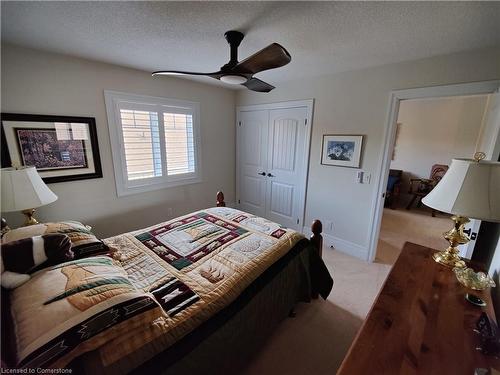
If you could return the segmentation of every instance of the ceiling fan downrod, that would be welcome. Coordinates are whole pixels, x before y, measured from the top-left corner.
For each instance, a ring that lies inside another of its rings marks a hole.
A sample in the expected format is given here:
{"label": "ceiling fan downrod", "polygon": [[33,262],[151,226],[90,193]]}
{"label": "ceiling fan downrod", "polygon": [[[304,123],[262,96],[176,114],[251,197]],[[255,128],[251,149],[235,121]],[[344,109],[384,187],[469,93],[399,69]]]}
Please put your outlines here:
{"label": "ceiling fan downrod", "polygon": [[233,30],[225,32],[224,36],[230,46],[230,61],[221,68],[222,69],[224,68],[228,69],[232,68],[237,65],[238,61],[238,48],[240,44],[244,37],[244,34],[238,31]]}

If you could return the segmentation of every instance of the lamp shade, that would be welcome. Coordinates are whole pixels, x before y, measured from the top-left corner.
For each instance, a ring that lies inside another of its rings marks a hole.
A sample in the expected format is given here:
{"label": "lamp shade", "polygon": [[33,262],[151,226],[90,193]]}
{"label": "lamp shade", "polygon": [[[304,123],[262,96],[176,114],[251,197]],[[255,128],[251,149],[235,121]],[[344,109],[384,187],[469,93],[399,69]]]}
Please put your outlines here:
{"label": "lamp shade", "polygon": [[500,162],[480,161],[466,159],[453,159],[449,169],[441,180],[429,194],[421,200],[426,205],[437,210],[466,217],[488,221],[500,221]]}
{"label": "lamp shade", "polygon": [[0,211],[4,212],[21,211],[27,209],[36,208],[54,202],[58,198],[42,180],[35,167],[23,167],[18,169],[14,168],[7,168],[1,169],[1,200],[2,206]]}

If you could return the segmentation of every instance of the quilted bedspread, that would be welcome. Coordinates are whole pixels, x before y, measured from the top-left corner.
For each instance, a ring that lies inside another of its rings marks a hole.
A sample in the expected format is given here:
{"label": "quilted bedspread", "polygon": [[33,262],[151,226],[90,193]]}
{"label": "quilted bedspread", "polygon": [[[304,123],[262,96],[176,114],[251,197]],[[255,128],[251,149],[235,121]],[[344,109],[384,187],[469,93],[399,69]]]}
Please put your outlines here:
{"label": "quilted bedspread", "polygon": [[230,208],[210,208],[144,229],[112,237],[104,240],[111,250],[112,257],[104,256],[84,258],[44,269],[34,274],[31,280],[13,291],[10,299],[16,339],[16,367],[64,367],[72,360],[85,352],[97,350],[103,366],[112,364],[148,343],[152,346],[150,357],[169,347],[232,302],[258,277],[270,266],[288,252],[303,236],[296,232],[262,218]]}
{"label": "quilted bedspread", "polygon": [[100,356],[105,366],[117,360],[156,338],[157,351],[164,350],[229,304],[251,283],[270,266],[290,250],[303,236],[296,232],[264,219],[235,209],[218,207],[196,212],[176,219],[141,230],[103,240],[109,247],[116,250],[115,254],[135,287],[146,293],[150,293],[163,309],[163,315],[149,325],[130,330],[100,348]]}

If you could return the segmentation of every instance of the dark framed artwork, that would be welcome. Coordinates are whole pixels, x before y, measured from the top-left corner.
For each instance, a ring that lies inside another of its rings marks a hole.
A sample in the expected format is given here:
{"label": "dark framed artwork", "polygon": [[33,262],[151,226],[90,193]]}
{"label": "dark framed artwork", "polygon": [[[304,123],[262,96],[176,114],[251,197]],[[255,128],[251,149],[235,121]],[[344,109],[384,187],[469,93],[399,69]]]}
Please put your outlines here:
{"label": "dark framed artwork", "polygon": [[45,183],[52,183],[97,178],[102,178],[102,171],[97,136],[95,118],[85,117],[1,113],[1,162],[2,168],[14,165],[29,166],[35,166]]}
{"label": "dark framed artwork", "polygon": [[321,164],[326,165],[339,166],[355,168],[359,168],[360,166],[361,152],[363,139],[363,135],[323,135],[323,139]]}

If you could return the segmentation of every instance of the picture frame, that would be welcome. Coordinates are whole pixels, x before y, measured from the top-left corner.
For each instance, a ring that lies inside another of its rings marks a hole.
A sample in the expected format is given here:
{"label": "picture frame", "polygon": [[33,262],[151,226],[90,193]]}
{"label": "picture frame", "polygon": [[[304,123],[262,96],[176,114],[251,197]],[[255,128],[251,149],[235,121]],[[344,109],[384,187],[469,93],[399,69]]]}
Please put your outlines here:
{"label": "picture frame", "polygon": [[97,135],[95,117],[85,117],[8,113],[1,113],[1,163],[2,169],[13,165],[28,166],[35,166],[45,183],[53,183],[98,178],[103,178]]}
{"label": "picture frame", "polygon": [[321,160],[321,165],[339,166],[343,167],[358,168],[360,167],[363,136],[361,135],[331,135],[327,134],[323,136]]}

